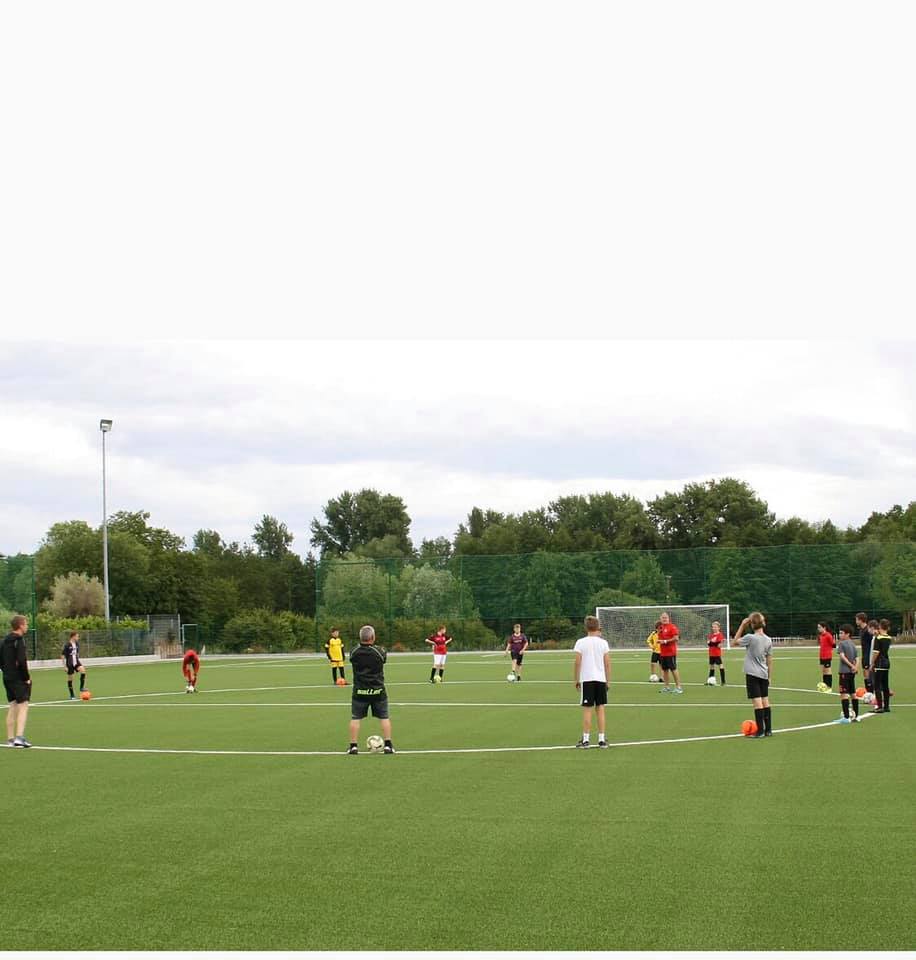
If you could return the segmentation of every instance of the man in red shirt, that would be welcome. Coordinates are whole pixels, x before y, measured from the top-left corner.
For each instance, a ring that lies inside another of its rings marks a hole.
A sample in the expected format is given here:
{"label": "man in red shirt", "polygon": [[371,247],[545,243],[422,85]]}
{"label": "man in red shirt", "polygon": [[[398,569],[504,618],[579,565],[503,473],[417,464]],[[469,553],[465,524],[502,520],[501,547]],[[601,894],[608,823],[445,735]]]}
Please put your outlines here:
{"label": "man in red shirt", "polygon": [[187,683],[186,692],[191,693],[196,693],[196,685],[198,677],[200,665],[199,656],[195,650],[189,649],[184,655],[182,663],[182,671]]}
{"label": "man in red shirt", "polygon": [[826,687],[828,691],[832,689],[832,674],[831,670],[832,662],[832,652],[836,645],[835,639],[824,624],[820,622],[817,625],[819,635],[818,639],[819,643],[819,658],[822,671],[822,682]]}
{"label": "man in red shirt", "polygon": [[722,658],[721,646],[725,638],[721,631],[721,627],[719,621],[714,621],[711,626],[711,632],[708,636],[707,640],[709,664],[709,670],[708,679],[714,678],[715,666],[718,665],[720,673],[721,685],[725,686],[725,670]]}
{"label": "man in red shirt", "polygon": [[673,692],[677,694],[683,694],[676,658],[677,654],[677,639],[679,635],[679,630],[670,620],[669,614],[665,612],[660,615],[660,625],[657,632],[660,644],[660,664],[663,672],[664,686],[660,689],[659,693],[671,693],[669,682],[669,672],[673,675],[676,685]]}

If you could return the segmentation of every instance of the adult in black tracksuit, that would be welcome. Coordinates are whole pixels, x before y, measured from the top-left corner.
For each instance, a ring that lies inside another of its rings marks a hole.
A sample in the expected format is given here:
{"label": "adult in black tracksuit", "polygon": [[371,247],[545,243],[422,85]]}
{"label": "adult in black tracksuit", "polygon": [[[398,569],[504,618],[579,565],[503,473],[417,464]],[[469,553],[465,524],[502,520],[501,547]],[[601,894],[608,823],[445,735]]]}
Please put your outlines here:
{"label": "adult in black tracksuit", "polygon": [[31,693],[31,679],[28,666],[24,636],[28,629],[28,621],[25,616],[17,615],[11,619],[11,631],[4,639],[0,648],[0,669],[2,669],[3,681],[9,704],[6,721],[9,746],[23,748],[31,747],[31,743],[23,738]]}
{"label": "adult in black tracksuit", "polygon": [[360,645],[349,654],[354,676],[351,702],[350,741],[347,754],[358,754],[357,741],[361,720],[365,718],[371,709],[373,716],[379,720],[384,742],[383,753],[391,754],[395,753],[391,739],[391,722],[389,716],[387,694],[384,683],[384,665],[388,655],[383,648],[375,646],[375,630],[370,624],[360,628]]}

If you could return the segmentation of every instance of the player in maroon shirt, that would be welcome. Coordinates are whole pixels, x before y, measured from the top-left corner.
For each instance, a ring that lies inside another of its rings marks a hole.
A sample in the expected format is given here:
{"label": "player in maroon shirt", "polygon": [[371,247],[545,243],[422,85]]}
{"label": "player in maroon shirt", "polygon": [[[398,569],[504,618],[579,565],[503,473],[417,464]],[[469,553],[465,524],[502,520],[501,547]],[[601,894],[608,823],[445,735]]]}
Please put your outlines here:
{"label": "player in maroon shirt", "polygon": [[505,652],[510,654],[513,666],[512,671],[517,681],[521,681],[521,670],[524,651],[528,648],[529,641],[527,637],[522,631],[521,624],[514,624],[513,632],[508,638]]}

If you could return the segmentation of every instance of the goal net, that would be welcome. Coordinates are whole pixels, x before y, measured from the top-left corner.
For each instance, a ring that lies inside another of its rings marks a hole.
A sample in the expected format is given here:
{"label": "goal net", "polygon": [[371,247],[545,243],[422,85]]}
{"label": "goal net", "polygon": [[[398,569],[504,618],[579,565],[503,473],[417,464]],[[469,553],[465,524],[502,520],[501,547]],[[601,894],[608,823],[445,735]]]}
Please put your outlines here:
{"label": "goal net", "polygon": [[652,633],[661,614],[667,612],[672,623],[679,628],[679,645],[705,647],[708,635],[712,632],[712,623],[717,620],[726,639],[725,646],[730,647],[729,605],[725,604],[696,604],[692,605],[670,605],[597,607],[596,612],[603,635],[611,647],[634,647],[647,649],[645,640]]}

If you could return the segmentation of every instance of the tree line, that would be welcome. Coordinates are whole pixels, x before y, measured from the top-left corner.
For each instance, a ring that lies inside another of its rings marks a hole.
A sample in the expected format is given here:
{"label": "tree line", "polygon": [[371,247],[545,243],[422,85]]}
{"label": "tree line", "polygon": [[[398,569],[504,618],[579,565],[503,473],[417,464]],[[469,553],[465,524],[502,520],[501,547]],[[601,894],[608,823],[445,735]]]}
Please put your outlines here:
{"label": "tree line", "polygon": [[[178,611],[183,621],[197,623],[203,636],[218,637],[233,623],[283,614],[304,617],[377,615],[414,621],[449,614],[464,620],[570,616],[598,601],[699,602],[716,597],[743,607],[765,592],[800,610],[846,609],[864,599],[863,576],[872,605],[903,611],[916,607],[916,561],[912,550],[890,551],[887,545],[916,543],[916,502],[874,513],[859,527],[838,528],[830,520],[814,524],[796,517],[779,521],[747,483],[727,478],[688,485],[643,503],[630,495],[607,493],[561,497],[540,508],[515,514],[474,506],[452,535],[411,542],[409,512],[401,497],[368,488],[330,499],[309,527],[311,549],[304,558],[292,550],[293,535],[284,522],[266,515],[256,524],[249,543],[226,542],[217,530],[198,529],[189,546],[182,537],[151,524],[148,511],[116,512],[108,522],[111,613],[119,617]],[[98,614],[91,584],[102,576],[102,532],[82,520],[54,523],[35,552],[35,587],[39,607],[60,616]],[[28,610],[32,579],[8,565],[9,575],[0,575],[0,608]],[[786,582],[786,551],[747,551],[791,546],[828,548],[796,552],[797,577]]]}

